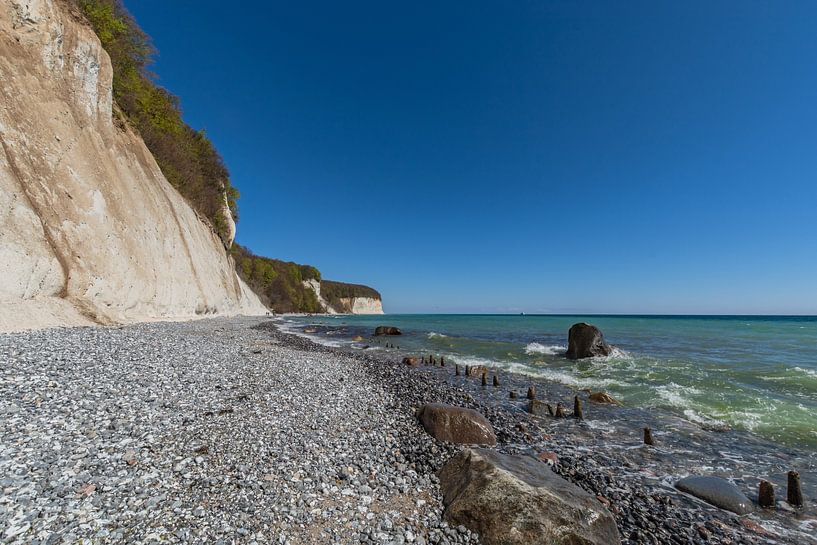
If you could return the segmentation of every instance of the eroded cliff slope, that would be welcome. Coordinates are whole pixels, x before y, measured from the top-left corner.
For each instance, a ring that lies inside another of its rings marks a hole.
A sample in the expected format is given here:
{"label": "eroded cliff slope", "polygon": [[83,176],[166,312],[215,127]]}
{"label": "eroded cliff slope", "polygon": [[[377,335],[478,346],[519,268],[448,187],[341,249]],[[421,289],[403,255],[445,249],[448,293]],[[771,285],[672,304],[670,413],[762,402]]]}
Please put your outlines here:
{"label": "eroded cliff slope", "polygon": [[96,35],[68,3],[61,0],[0,0],[0,330],[77,324],[124,322],[158,318],[181,318],[204,314],[263,313],[267,310],[237,276],[222,241],[167,181],[140,137],[112,115],[111,64]]}

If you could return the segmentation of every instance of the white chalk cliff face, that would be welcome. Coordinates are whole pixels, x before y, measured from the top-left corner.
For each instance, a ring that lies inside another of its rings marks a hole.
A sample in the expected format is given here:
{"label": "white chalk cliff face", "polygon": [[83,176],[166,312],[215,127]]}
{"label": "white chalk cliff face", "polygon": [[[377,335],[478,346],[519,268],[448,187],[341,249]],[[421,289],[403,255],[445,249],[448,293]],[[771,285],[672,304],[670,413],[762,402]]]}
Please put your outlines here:
{"label": "white chalk cliff face", "polygon": [[303,281],[303,285],[313,291],[316,295],[318,301],[324,309],[325,313],[330,314],[384,314],[382,306],[382,301],[379,299],[364,297],[340,298],[340,308],[336,308],[323,298],[321,292],[321,285],[319,281],[314,279]]}
{"label": "white chalk cliff face", "polygon": [[139,136],[126,127],[116,126],[112,120],[111,62],[91,28],[82,22],[64,0],[0,0],[0,331],[49,326],[123,322],[162,318],[182,318],[205,314],[263,313],[267,310],[238,277],[220,239],[197,216],[180,194],[168,183]]}
{"label": "white chalk cliff face", "polygon": [[384,314],[382,306],[382,300],[368,297],[355,297],[353,298],[341,298],[341,303],[348,308],[349,308],[352,314]]}
{"label": "white chalk cliff face", "polygon": [[321,292],[321,286],[320,281],[313,279],[308,280],[304,280],[302,283],[305,287],[312,290],[315,294],[317,298],[319,303],[324,310],[328,314],[338,314],[338,312],[322,297]]}

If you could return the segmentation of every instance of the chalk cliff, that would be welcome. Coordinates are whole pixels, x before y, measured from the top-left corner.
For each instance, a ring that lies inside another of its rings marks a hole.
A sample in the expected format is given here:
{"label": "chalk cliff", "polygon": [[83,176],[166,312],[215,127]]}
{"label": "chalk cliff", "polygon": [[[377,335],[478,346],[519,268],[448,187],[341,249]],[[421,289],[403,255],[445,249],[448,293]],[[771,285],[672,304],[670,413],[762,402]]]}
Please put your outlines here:
{"label": "chalk cliff", "polygon": [[162,318],[182,318],[208,314],[263,313],[267,310],[237,276],[222,241],[167,181],[140,137],[113,114],[111,63],[94,32],[65,0],[0,0],[0,330],[95,323],[116,323]]}
{"label": "chalk cliff", "polygon": [[382,302],[379,298],[367,297],[353,297],[349,298],[341,298],[342,309],[349,309],[348,312],[354,314],[384,314]]}
{"label": "chalk cliff", "polygon": [[[335,297],[331,302],[326,300],[322,295],[321,291],[323,282],[313,279],[303,281],[303,285],[314,292],[319,302],[325,313],[330,314],[384,314],[382,303],[379,295],[370,288],[366,290],[372,294],[363,294],[355,296]],[[348,286],[353,289],[358,286],[328,281],[324,281],[330,285]]]}

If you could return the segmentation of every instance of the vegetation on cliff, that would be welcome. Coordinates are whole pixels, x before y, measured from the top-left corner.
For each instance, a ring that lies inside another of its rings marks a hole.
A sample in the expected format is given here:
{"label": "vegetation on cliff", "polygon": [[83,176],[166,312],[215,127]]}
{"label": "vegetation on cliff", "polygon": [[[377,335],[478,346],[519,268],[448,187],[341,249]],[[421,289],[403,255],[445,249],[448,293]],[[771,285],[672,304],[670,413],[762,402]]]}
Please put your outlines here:
{"label": "vegetation on cliff", "polygon": [[[193,129],[184,122],[178,98],[157,84],[149,69],[155,50],[149,38],[141,29],[120,0],[68,0],[75,4],[93,28],[111,59],[113,71],[113,94],[116,114],[139,133],[167,179],[186,199],[224,241],[228,239],[229,229],[223,214],[225,193],[232,216],[237,221],[237,206],[238,190],[231,185],[228,171],[220,155],[203,131]],[[277,312],[301,312],[316,313],[324,311],[314,291],[303,283],[308,280],[321,280],[320,272],[315,267],[258,256],[234,242],[230,250],[239,275],[259,296],[263,303]],[[363,286],[324,281],[321,288],[327,290],[328,300],[334,307],[342,310],[341,297],[380,297],[376,290]]]}
{"label": "vegetation on cliff", "polygon": [[[346,312],[351,312],[351,308],[348,302],[349,299],[355,298],[366,297],[381,300],[380,293],[368,286],[356,284],[351,284],[327,280],[321,281],[321,295],[335,310]],[[346,301],[341,300],[346,299]]]}
{"label": "vegetation on cliff", "polygon": [[318,313],[323,311],[315,293],[311,288],[304,286],[303,281],[310,280],[320,280],[320,273],[315,267],[288,262],[255,255],[250,251],[235,242],[230,251],[235,261],[238,274],[256,293],[264,304],[277,312],[299,312]]}
{"label": "vegetation on cliff", "polygon": [[231,251],[239,275],[259,296],[264,304],[278,312],[295,312],[318,313],[324,311],[315,293],[311,288],[304,285],[303,281],[312,280],[320,281],[321,295],[334,309],[344,312],[351,312],[350,305],[340,300],[344,298],[367,297],[380,299],[380,294],[368,286],[323,280],[318,269],[312,266],[293,263],[254,255],[250,250],[234,243]]}
{"label": "vegetation on cliff", "polygon": [[73,0],[90,23],[110,57],[113,69],[113,94],[115,102],[125,119],[139,132],[167,179],[212,226],[215,232],[225,241],[229,233],[226,219],[223,214],[225,192],[231,213],[236,220],[238,191],[230,184],[228,171],[220,155],[203,131],[193,129],[183,121],[179,99],[157,84],[152,73],[148,69],[155,51],[148,36],[142,31],[120,0]]}

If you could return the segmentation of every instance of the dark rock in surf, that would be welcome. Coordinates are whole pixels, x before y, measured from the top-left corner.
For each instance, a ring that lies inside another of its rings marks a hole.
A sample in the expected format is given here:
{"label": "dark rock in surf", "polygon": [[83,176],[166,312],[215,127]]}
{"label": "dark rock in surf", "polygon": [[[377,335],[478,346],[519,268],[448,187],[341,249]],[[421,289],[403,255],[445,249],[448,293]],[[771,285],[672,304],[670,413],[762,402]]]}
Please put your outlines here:
{"label": "dark rock in surf", "polygon": [[375,336],[388,335],[402,335],[401,330],[396,327],[388,326],[378,326],[375,330]]}
{"label": "dark rock in surf", "polygon": [[752,501],[744,495],[738,487],[723,478],[710,476],[689,476],[677,482],[675,486],[679,490],[692,495],[722,509],[741,515],[749,513],[753,511]]}
{"label": "dark rock in surf", "polygon": [[588,399],[596,403],[613,404],[620,404],[617,400],[610,395],[604,392],[594,392],[589,395]]}
{"label": "dark rock in surf", "polygon": [[578,359],[599,356],[609,356],[612,352],[611,348],[606,342],[601,331],[595,326],[585,323],[577,323],[570,328],[568,338],[568,348],[565,356],[570,359]]}

